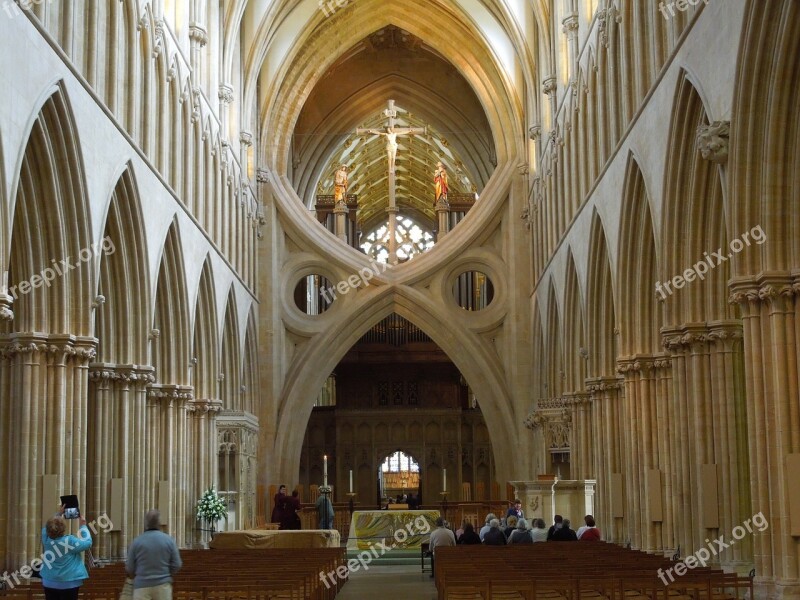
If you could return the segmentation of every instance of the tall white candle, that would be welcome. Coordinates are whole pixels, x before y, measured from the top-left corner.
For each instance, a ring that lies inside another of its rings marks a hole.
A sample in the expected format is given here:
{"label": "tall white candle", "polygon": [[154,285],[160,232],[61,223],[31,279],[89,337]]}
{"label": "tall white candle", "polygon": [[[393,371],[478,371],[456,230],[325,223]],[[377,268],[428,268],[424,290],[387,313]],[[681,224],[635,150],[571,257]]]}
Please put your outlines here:
{"label": "tall white candle", "polygon": [[353,472],[351,469],[349,472],[349,492],[352,493],[353,493]]}
{"label": "tall white candle", "polygon": [[445,492],[447,491],[446,484],[446,469],[447,468],[443,469],[443,491]]}
{"label": "tall white candle", "polygon": [[327,455],[324,455],[324,459],[323,480],[324,478],[323,484],[326,488],[327,486],[327,459]]}

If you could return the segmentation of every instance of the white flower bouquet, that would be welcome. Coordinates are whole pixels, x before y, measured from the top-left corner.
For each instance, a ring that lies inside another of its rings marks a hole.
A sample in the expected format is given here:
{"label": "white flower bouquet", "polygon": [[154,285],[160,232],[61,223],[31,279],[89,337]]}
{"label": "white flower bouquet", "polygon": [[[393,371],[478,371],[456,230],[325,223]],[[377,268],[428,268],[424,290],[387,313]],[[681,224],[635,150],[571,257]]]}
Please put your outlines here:
{"label": "white flower bouquet", "polygon": [[223,499],[219,497],[213,485],[203,493],[197,504],[197,516],[198,520],[203,520],[207,521],[213,525],[218,521],[227,517],[227,506]]}

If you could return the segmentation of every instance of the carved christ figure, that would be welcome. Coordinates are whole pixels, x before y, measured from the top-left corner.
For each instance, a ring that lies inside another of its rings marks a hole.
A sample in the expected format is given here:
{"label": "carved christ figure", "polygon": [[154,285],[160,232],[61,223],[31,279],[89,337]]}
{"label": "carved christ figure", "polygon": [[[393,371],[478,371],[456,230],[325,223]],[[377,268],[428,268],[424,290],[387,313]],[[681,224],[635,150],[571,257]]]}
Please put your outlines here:
{"label": "carved christ figure", "polygon": [[395,173],[395,163],[398,149],[397,136],[411,134],[420,133],[424,131],[417,128],[396,128],[392,126],[388,126],[386,131],[382,131],[374,129],[365,130],[369,133],[377,135],[386,136],[387,143],[386,147],[389,160],[389,173]]}
{"label": "carved christ figure", "polygon": [[447,173],[442,161],[437,163],[437,168],[434,175],[435,193],[435,203],[442,199],[447,200],[449,188]]}
{"label": "carved christ figure", "polygon": [[346,202],[346,196],[348,183],[347,166],[342,164],[339,169],[336,171],[334,181],[334,203],[337,204],[340,202]]}

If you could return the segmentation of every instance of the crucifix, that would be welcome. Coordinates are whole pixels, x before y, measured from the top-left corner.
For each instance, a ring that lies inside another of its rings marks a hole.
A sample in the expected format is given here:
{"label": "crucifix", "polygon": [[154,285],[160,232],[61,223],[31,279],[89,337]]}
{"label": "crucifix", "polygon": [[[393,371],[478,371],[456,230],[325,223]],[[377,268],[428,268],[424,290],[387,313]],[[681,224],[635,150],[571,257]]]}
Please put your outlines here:
{"label": "crucifix", "polygon": [[389,263],[393,265],[397,263],[396,217],[398,210],[396,204],[395,179],[395,166],[398,147],[397,139],[398,135],[420,135],[427,134],[427,128],[397,127],[395,120],[397,116],[394,100],[388,100],[387,107],[383,112],[383,116],[388,118],[388,124],[385,130],[357,128],[356,135],[371,134],[385,136],[388,161],[389,193],[389,205],[386,210],[388,214],[389,246]]}

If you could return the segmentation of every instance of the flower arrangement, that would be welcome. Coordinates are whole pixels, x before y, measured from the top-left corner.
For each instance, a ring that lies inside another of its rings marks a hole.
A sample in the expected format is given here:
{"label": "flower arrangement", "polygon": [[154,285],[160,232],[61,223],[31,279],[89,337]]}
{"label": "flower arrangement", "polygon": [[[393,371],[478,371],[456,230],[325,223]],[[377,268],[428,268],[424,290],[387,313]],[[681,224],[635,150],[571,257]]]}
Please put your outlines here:
{"label": "flower arrangement", "polygon": [[205,491],[197,503],[197,518],[210,522],[213,526],[218,521],[227,517],[227,506],[223,499],[219,497],[213,485]]}

